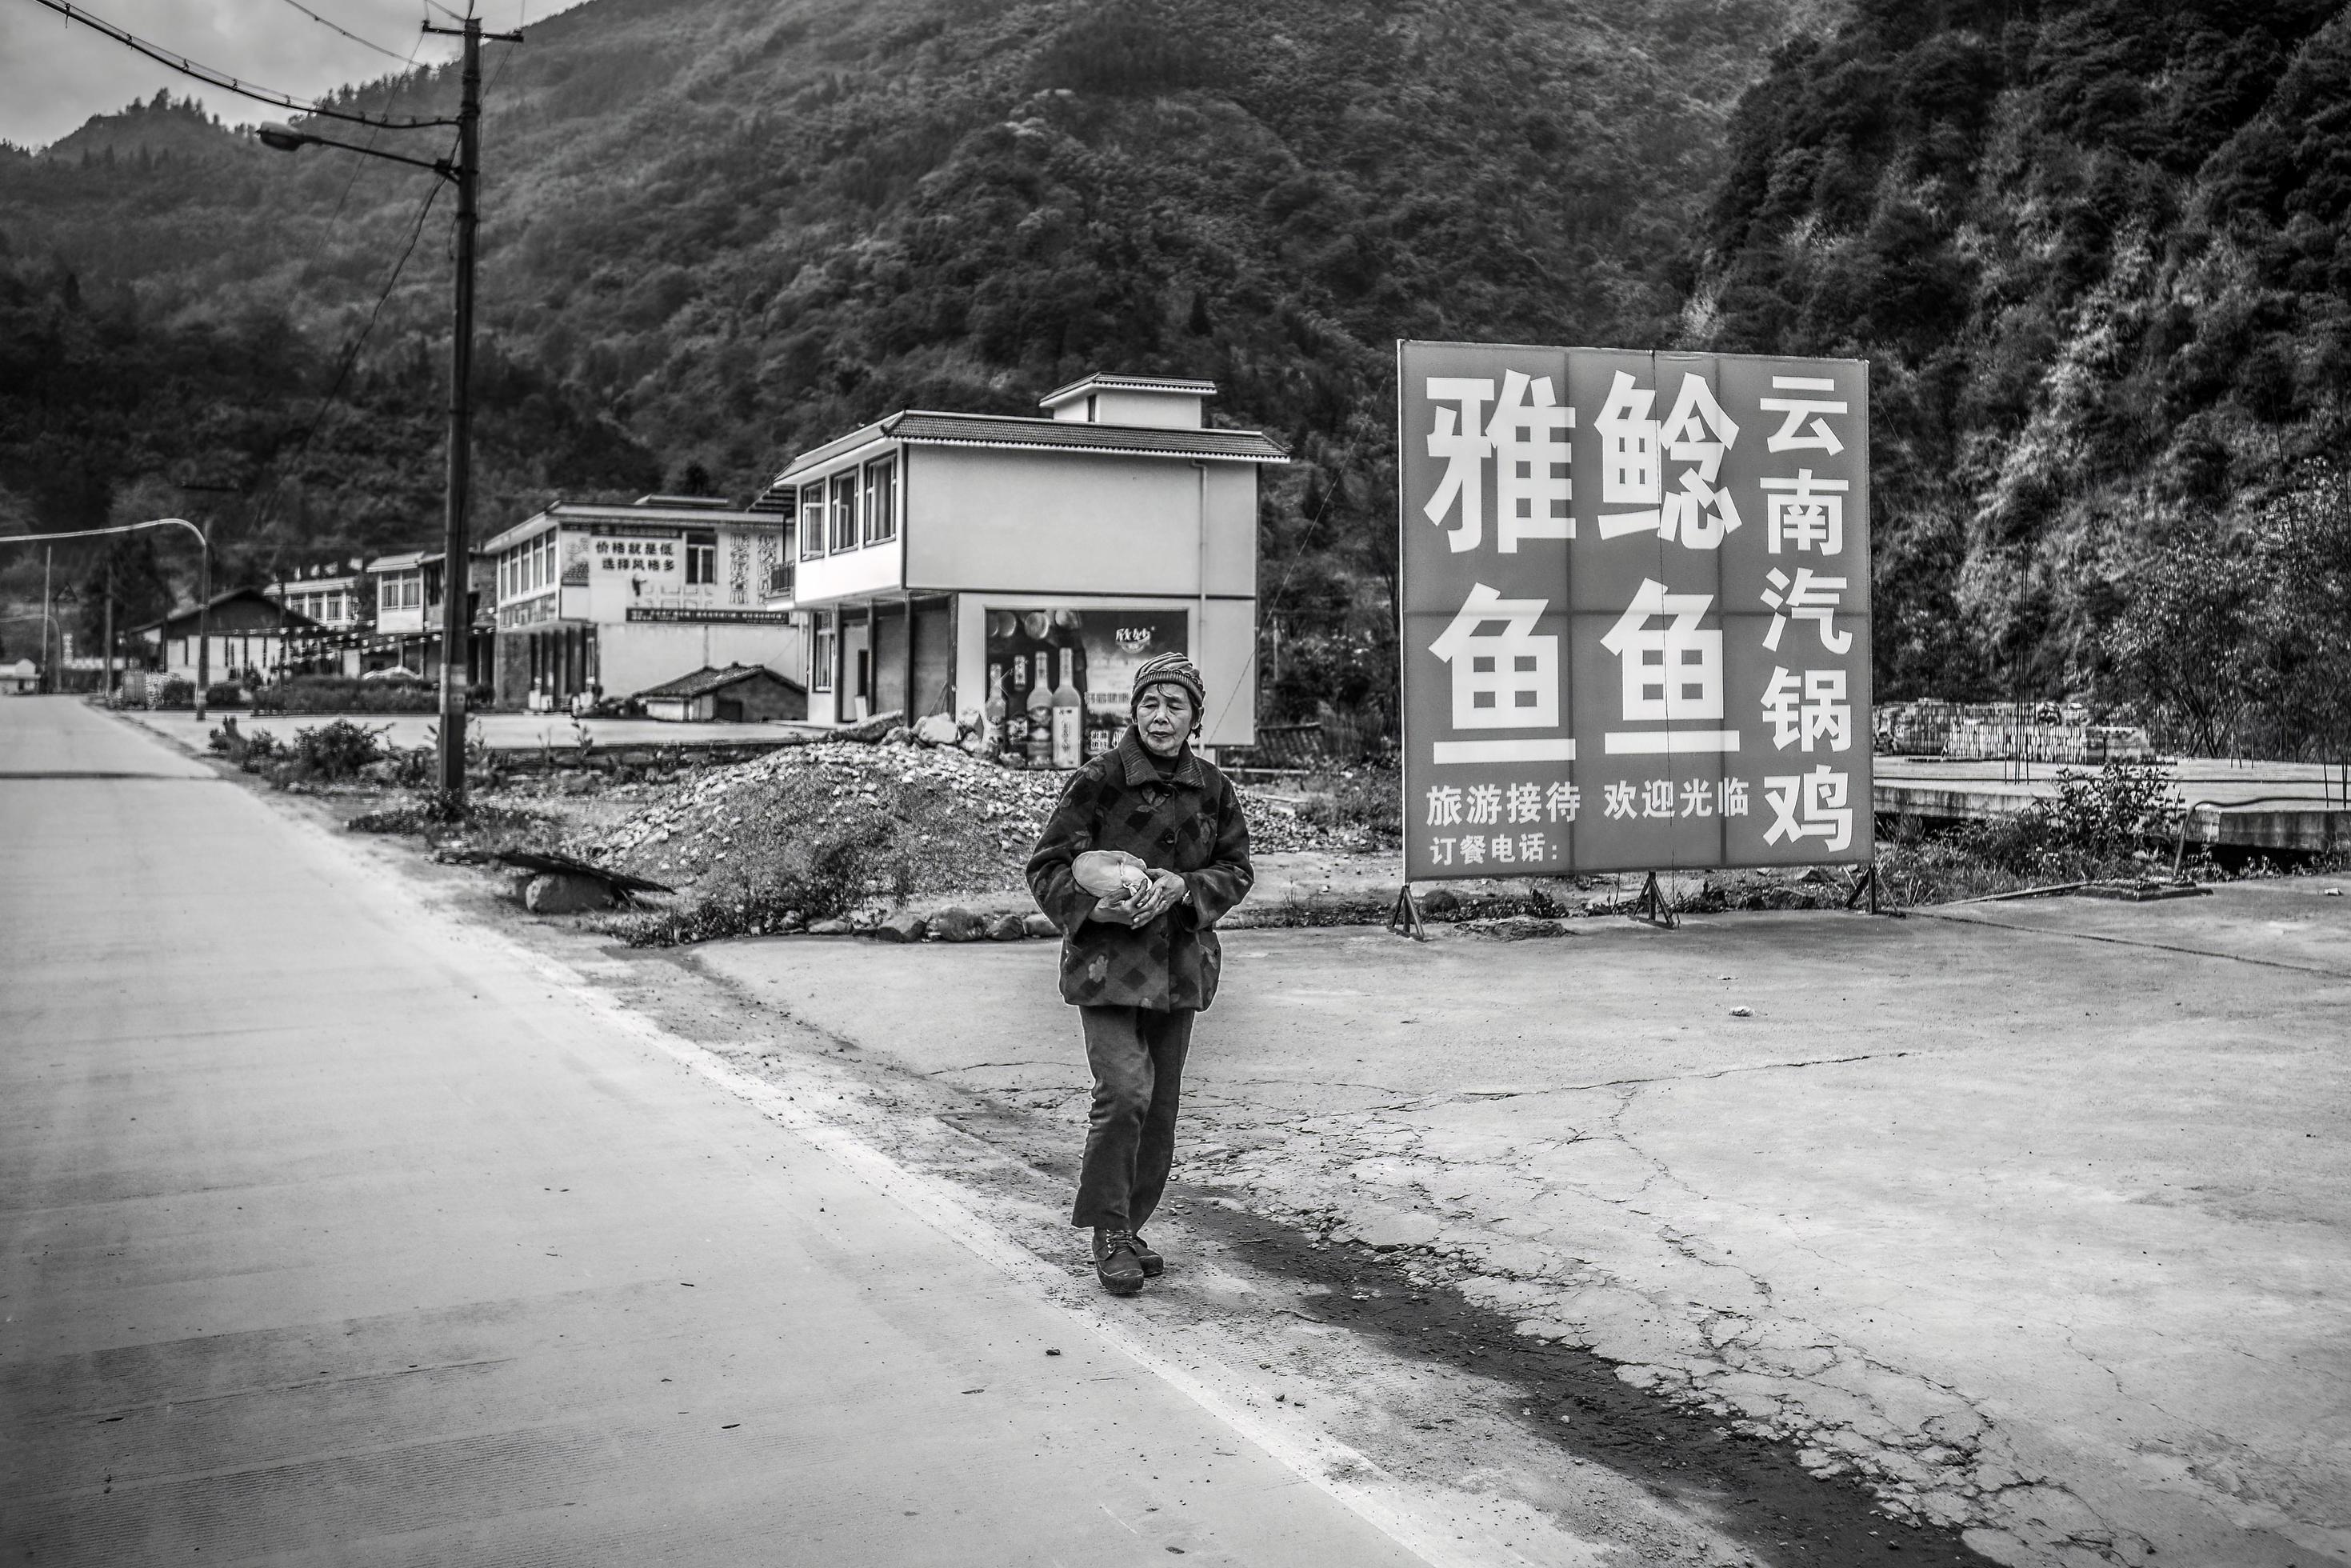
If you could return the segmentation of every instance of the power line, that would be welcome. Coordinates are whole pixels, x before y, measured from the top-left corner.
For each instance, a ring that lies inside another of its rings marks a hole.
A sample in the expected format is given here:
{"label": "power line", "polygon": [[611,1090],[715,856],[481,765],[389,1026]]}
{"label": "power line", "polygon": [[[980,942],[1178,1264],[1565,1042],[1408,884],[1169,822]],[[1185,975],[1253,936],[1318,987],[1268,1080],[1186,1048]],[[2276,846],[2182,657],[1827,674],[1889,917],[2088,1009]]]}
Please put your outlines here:
{"label": "power line", "polygon": [[227,91],[296,112],[387,129],[413,129],[455,125],[455,120],[444,118],[429,119],[381,120],[340,110],[245,81],[148,41],[99,17],[68,0],[34,0],[40,5],[104,34],[137,52],[176,71]]}
{"label": "power line", "polygon": [[397,52],[360,36],[302,5],[299,0],[285,0],[288,5],[313,21],[350,40],[395,60],[403,58]]}
{"label": "power line", "polygon": [[[1264,602],[1262,613],[1269,616],[1278,607],[1304,556],[1305,544],[1313,538],[1337,493],[1361,444],[1363,434],[1359,430],[1348,442],[1333,469],[1333,484],[1324,492],[1322,502],[1292,545],[1290,558],[1272,595]],[[1249,678],[1250,660],[1245,662],[1225,700],[1223,711],[1228,710],[1242,684]]]}
{"label": "power line", "polygon": [[[404,63],[410,69],[393,79],[383,101],[387,108],[407,84],[413,70],[416,56],[420,52],[427,36],[421,31]],[[353,159],[351,172],[328,221],[329,231],[340,219],[365,164],[365,159]],[[371,127],[365,139],[362,151],[372,153],[379,131],[376,128]]]}
{"label": "power line", "polygon": [[254,534],[261,534],[274,518],[276,506],[288,477],[306,454],[327,414],[337,402],[360,354],[414,250],[432,207],[445,182],[435,178],[420,207],[408,238],[363,326],[348,345],[334,380],[306,428],[290,458],[279,465],[278,476],[266,497],[264,509],[252,525]]}

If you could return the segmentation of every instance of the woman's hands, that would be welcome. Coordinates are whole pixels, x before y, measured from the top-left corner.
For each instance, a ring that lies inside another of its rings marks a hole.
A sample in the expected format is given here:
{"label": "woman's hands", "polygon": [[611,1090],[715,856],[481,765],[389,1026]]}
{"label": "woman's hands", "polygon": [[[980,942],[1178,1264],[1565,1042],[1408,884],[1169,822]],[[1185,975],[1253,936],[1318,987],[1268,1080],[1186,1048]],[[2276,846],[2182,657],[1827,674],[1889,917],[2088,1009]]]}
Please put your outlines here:
{"label": "woman's hands", "polygon": [[1127,898],[1097,904],[1090,918],[1139,928],[1149,924],[1188,897],[1188,884],[1180,874],[1164,869],[1151,872],[1149,881]]}

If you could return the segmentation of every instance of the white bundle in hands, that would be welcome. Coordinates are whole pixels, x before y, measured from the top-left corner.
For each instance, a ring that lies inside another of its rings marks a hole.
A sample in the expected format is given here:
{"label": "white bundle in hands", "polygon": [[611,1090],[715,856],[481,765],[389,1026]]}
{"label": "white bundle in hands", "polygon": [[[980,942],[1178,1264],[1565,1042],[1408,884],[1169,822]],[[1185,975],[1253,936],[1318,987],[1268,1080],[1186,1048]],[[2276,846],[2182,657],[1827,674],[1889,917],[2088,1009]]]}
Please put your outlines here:
{"label": "white bundle in hands", "polygon": [[1071,868],[1073,878],[1081,888],[1104,901],[1105,908],[1126,909],[1153,882],[1148,869],[1139,858],[1123,851],[1089,851],[1075,857]]}

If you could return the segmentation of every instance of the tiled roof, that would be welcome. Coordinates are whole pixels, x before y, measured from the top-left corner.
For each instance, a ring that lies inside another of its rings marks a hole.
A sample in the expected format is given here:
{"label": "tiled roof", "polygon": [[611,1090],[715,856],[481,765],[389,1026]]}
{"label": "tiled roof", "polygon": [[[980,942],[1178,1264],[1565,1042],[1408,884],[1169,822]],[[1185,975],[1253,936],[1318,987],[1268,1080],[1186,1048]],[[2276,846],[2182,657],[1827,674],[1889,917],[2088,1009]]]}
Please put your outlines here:
{"label": "tiled roof", "polygon": [[[244,587],[217,592],[201,607],[208,612],[235,601],[250,601],[266,609],[272,616],[279,618],[288,631],[307,630],[319,625],[315,620],[281,603],[256,588]],[[192,603],[176,609],[168,616],[123,629],[122,635],[131,635],[162,627],[177,626],[183,622],[192,631],[199,618],[199,607]]]}
{"label": "tiled roof", "polygon": [[721,690],[747,679],[764,675],[798,689],[796,684],[762,665],[734,664],[722,669],[707,667],[673,681],[635,694],[637,698],[689,699]]}
{"label": "tiled roof", "polygon": [[1252,462],[1288,462],[1288,451],[1258,431],[1209,428],[1169,429],[1017,417],[943,413],[912,410],[883,422],[883,434],[910,443],[1092,451],[1122,455],[1186,456]]}
{"label": "tiled roof", "polygon": [[[1040,450],[1085,451],[1115,455],[1163,456],[1261,463],[1285,463],[1290,459],[1285,448],[1258,431],[1209,428],[1164,428],[1114,425],[1035,418],[909,411],[888,417],[870,429],[875,436],[916,444]],[[827,462],[844,443],[835,442],[805,455],[778,477],[778,484],[789,482]]]}
{"label": "tiled roof", "polygon": [[1072,401],[1077,394],[1092,392],[1146,392],[1211,397],[1218,391],[1214,382],[1186,378],[1094,374],[1055,390],[1040,400],[1040,406],[1050,407],[1059,402]]}

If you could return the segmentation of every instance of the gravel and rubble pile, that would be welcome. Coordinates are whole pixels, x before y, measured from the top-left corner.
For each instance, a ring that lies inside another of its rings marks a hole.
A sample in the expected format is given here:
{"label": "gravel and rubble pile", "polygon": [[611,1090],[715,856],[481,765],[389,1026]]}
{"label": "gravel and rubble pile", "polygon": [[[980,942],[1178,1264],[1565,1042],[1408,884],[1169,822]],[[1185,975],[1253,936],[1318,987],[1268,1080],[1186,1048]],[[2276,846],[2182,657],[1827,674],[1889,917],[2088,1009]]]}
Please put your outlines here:
{"label": "gravel and rubble pile", "polygon": [[[567,852],[684,890],[714,892],[801,874],[811,857],[836,844],[863,844],[866,865],[889,884],[866,888],[872,895],[903,898],[1020,887],[1022,868],[1068,776],[1061,771],[1008,769],[954,747],[897,743],[820,742],[790,747],[672,785],[663,796],[613,824],[582,824],[565,843]],[[1254,847],[1259,853],[1301,850],[1346,851],[1362,847],[1353,830],[1325,828],[1299,820],[1297,801],[1244,790]]]}

